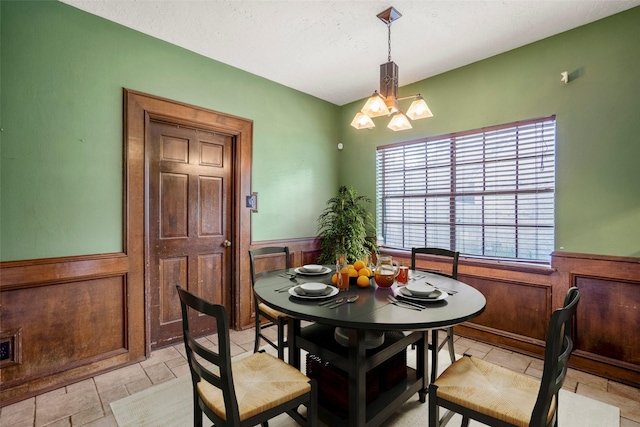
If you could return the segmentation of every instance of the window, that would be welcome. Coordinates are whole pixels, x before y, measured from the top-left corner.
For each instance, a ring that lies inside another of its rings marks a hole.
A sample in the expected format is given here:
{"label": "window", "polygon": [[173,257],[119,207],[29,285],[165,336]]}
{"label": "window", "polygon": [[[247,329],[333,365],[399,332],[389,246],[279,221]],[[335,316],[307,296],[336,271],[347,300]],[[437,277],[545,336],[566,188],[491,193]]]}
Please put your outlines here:
{"label": "window", "polygon": [[462,254],[487,258],[549,263],[554,246],[555,136],[555,116],[407,142],[378,147],[376,185],[377,227],[385,246],[404,249],[415,247],[438,247],[456,250]]}

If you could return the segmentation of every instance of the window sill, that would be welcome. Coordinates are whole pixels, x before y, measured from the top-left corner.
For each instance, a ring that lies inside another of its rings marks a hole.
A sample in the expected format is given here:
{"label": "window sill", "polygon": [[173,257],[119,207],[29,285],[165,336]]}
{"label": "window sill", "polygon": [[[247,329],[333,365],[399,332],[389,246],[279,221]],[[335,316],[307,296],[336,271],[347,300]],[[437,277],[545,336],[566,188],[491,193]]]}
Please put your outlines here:
{"label": "window sill", "polygon": [[[460,255],[459,260],[459,266],[464,265],[480,267],[492,269],[514,271],[530,273],[542,275],[550,275],[556,272],[556,268],[550,266],[545,264],[538,264],[523,262],[500,260],[481,259],[475,257]],[[411,258],[411,251],[403,250],[395,248],[380,247],[381,253],[387,254],[399,258]],[[435,260],[439,257],[418,254],[416,259],[429,260],[431,259]]]}

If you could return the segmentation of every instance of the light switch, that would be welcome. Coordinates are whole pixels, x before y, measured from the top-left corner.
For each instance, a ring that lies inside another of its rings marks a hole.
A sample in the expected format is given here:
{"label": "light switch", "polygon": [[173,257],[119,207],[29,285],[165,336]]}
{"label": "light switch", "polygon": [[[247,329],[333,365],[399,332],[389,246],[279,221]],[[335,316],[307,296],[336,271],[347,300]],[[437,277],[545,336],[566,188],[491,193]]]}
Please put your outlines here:
{"label": "light switch", "polygon": [[246,207],[251,209],[253,213],[258,211],[258,201],[257,196],[258,196],[257,192],[254,192],[250,195],[246,196]]}

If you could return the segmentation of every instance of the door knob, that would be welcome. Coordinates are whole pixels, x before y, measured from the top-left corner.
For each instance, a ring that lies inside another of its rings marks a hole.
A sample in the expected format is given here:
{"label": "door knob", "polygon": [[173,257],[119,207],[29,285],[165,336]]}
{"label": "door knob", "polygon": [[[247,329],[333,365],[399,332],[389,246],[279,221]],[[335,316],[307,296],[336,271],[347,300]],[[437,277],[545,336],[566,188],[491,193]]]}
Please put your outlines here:
{"label": "door knob", "polygon": [[222,244],[223,247],[229,247],[231,246],[231,242],[228,240],[224,240],[224,242]]}

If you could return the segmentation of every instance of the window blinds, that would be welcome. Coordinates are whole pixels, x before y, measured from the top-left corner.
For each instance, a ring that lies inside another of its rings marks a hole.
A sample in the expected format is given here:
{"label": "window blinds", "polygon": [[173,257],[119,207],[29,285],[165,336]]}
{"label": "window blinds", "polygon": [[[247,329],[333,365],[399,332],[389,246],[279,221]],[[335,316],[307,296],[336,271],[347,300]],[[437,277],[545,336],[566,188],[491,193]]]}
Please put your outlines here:
{"label": "window blinds", "polygon": [[543,262],[549,262],[554,245],[555,137],[555,116],[392,145],[378,147],[376,187],[377,227],[385,246],[408,249],[412,247],[440,247],[459,251],[463,254],[481,257]]}

